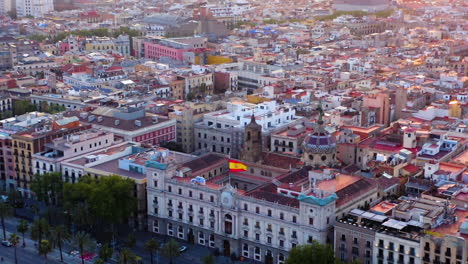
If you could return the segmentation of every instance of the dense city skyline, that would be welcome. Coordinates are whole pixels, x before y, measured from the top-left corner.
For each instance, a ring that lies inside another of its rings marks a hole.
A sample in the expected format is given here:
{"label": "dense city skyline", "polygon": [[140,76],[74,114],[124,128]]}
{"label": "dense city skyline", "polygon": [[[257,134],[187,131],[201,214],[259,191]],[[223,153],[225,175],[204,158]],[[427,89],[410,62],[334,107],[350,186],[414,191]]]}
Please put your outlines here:
{"label": "dense city skyline", "polygon": [[17,264],[56,263],[146,263],[197,264],[252,263],[283,264],[391,264],[468,263],[468,40],[467,4],[460,0],[315,0],[230,0],[145,0],[0,0],[0,219],[1,229],[0,261]]}

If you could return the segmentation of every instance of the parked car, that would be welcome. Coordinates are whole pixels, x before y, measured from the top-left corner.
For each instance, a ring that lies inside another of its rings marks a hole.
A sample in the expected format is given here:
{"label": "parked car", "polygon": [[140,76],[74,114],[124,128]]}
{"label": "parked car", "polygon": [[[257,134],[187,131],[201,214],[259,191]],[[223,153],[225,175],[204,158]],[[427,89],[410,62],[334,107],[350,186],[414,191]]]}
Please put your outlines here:
{"label": "parked car", "polygon": [[82,257],[81,255],[80,258],[85,259],[83,260],[87,261],[91,260],[97,256],[98,255],[94,253],[84,252]]}
{"label": "parked car", "polygon": [[12,243],[7,240],[3,240],[2,243],[3,246],[8,247],[12,247]]}
{"label": "parked car", "polygon": [[181,252],[181,253],[187,250],[187,247],[186,246],[182,246],[179,248],[179,252]]}

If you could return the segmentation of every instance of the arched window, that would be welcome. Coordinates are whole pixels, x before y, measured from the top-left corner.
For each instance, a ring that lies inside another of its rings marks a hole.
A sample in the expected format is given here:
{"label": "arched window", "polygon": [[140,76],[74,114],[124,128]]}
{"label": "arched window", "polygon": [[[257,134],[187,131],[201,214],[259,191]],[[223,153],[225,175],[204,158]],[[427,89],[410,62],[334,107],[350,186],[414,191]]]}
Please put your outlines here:
{"label": "arched window", "polygon": [[249,141],[251,138],[251,134],[249,130],[247,133],[247,139],[245,140]]}
{"label": "arched window", "polygon": [[232,235],[233,223],[232,216],[230,214],[226,214],[224,220],[224,228],[225,233],[230,235],[231,233]]}

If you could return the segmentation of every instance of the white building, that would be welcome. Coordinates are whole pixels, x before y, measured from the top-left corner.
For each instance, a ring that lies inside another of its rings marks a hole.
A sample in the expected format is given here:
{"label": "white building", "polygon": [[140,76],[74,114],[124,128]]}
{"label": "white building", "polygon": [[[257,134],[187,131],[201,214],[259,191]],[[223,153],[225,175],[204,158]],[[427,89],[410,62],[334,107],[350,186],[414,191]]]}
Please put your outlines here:
{"label": "white building", "polygon": [[45,60],[41,59],[38,57],[28,57],[16,63],[15,67],[14,65],[14,70],[17,71],[34,76],[35,75],[41,73],[45,73],[50,70],[50,69],[58,66],[58,65],[55,61],[51,60]]}
{"label": "white building", "polygon": [[[398,231],[385,231],[381,232],[377,232],[375,236],[375,241],[373,253],[374,254],[373,258],[376,262],[375,263],[387,264],[394,263],[402,263],[417,264],[421,263],[420,246],[420,239],[419,235],[413,236],[410,234],[402,233],[398,233]],[[388,220],[396,225],[404,223],[393,219]],[[394,230],[394,228],[389,228],[389,230]]]}
{"label": "white building", "polygon": [[[234,101],[227,103],[227,109],[222,110],[205,114],[202,121],[195,124],[195,148],[198,150],[207,150],[226,154],[230,154],[234,157],[238,157],[239,151],[243,144],[244,132],[244,127],[251,122],[251,116],[255,114],[256,123],[262,126],[262,131],[265,143],[267,138],[272,132],[288,126],[292,126],[302,119],[295,115],[295,109],[289,104],[280,105],[275,101],[268,101],[257,104],[248,103],[243,101]],[[270,146],[264,145],[266,148]]]}
{"label": "white building", "polygon": [[54,139],[51,143],[45,145],[46,150],[42,152],[34,154],[32,161],[35,173],[40,174],[55,172],[61,172],[61,162],[68,159],[93,151],[99,150],[103,148],[111,146],[114,142],[114,137],[113,133],[96,129],[92,129],[65,136],[67,137]]}
{"label": "white building", "polygon": [[44,17],[44,15],[54,10],[54,7],[53,0],[16,0],[16,8],[18,17],[32,16],[36,18]]}
{"label": "white building", "polygon": [[[233,175],[229,183],[227,172],[227,158],[213,154],[209,154],[183,164],[175,162],[168,164],[156,164],[146,169],[147,174],[148,212],[148,223],[150,231],[186,240],[193,243],[219,249],[222,254],[229,255],[233,254],[265,263],[285,263],[288,251],[295,246],[311,243],[315,240],[321,243],[326,243],[328,230],[334,224],[336,194],[308,187],[296,188],[300,185],[290,186],[289,180],[298,177],[308,182],[313,181],[307,168],[288,174],[288,177],[281,178],[277,177],[279,186],[271,183],[271,177],[260,176],[275,190],[261,190],[259,183],[247,177],[241,179],[242,175]],[[266,169],[249,165],[256,175],[261,170],[263,176]],[[268,171],[277,174],[275,167]],[[246,190],[234,188],[238,185]],[[243,187],[244,183],[250,186]]]}
{"label": "white building", "polygon": [[12,0],[0,0],[0,14],[6,13],[12,10]]}

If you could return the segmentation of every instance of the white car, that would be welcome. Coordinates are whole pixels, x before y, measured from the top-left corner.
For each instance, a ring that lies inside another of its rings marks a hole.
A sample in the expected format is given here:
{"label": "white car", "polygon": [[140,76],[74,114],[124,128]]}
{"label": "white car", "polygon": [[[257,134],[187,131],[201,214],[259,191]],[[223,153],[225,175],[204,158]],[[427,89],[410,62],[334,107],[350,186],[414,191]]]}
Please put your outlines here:
{"label": "white car", "polygon": [[186,246],[182,246],[179,248],[179,252],[181,252],[181,253],[187,250],[187,247]]}
{"label": "white car", "polygon": [[3,240],[2,243],[3,246],[8,247],[12,247],[12,243],[7,240]]}

